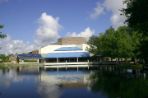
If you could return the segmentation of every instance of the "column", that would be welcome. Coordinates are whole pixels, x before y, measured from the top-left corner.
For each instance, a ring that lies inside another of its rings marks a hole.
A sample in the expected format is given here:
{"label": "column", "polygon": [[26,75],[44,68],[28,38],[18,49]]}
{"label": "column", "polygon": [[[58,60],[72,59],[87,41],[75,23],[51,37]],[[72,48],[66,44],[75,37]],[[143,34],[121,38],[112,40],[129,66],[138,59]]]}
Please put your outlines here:
{"label": "column", "polygon": [[78,60],[78,56],[77,58],[77,62],[80,62]]}
{"label": "column", "polygon": [[57,57],[57,62],[58,64],[59,60]]}

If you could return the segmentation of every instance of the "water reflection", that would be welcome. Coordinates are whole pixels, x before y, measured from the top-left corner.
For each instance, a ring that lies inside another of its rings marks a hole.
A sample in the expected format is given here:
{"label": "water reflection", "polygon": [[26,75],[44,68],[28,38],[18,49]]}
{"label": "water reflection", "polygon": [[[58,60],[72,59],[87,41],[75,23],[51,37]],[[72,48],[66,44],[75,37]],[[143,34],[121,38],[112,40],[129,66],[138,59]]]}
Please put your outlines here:
{"label": "water reflection", "polygon": [[90,85],[89,87],[90,82],[89,75],[90,77],[90,72],[78,71],[58,71],[60,72],[54,71],[47,71],[31,72],[16,70],[11,70],[13,69],[9,70],[0,70],[0,98],[83,98],[81,97],[90,98],[107,98],[106,96],[99,92],[95,93],[90,90]]}
{"label": "water reflection", "polygon": [[40,77],[39,92],[42,95],[46,97],[44,98],[59,98],[62,94],[62,89],[71,88],[76,88],[87,87],[87,83],[88,73],[76,72],[70,72],[66,71],[68,72],[47,72],[49,73],[43,72]]}
{"label": "water reflection", "polygon": [[82,97],[89,98],[148,98],[148,81],[147,74],[145,73],[140,74],[140,71],[119,71],[121,70],[115,71],[44,71],[36,70],[38,71],[32,70],[26,70],[10,69],[6,69],[4,70],[0,70],[0,98],[84,98]]}
{"label": "water reflection", "polygon": [[38,77],[35,75],[28,75],[30,76],[23,74],[25,75],[19,75],[17,71],[15,70],[9,70],[5,69],[7,70],[0,70],[0,91],[1,95],[0,93],[0,98],[38,98],[39,95],[38,92],[37,94],[35,89],[37,89],[37,83]]}
{"label": "water reflection", "polygon": [[90,98],[98,98],[98,97],[102,98],[106,98],[105,96],[100,93],[95,93],[91,92],[88,88],[89,88],[88,83],[89,85],[89,77],[90,73],[88,72],[84,72],[78,71],[80,72],[74,71],[61,71],[59,72],[45,72],[41,73],[40,80],[40,82],[38,90],[42,97],[43,96],[45,98],[83,98],[81,97]]}
{"label": "water reflection", "polygon": [[7,69],[5,70],[0,70],[0,79],[1,77],[0,81],[0,85],[7,87],[8,87],[12,84],[10,83],[22,81],[22,77],[17,77],[17,75],[16,71]]}
{"label": "water reflection", "polygon": [[107,95],[108,95],[109,98],[148,98],[148,78],[146,78],[146,73],[125,73],[124,71],[124,73],[120,71],[116,71],[112,72],[106,71],[96,71],[98,72],[94,72],[91,76],[91,87],[93,91],[102,92]]}

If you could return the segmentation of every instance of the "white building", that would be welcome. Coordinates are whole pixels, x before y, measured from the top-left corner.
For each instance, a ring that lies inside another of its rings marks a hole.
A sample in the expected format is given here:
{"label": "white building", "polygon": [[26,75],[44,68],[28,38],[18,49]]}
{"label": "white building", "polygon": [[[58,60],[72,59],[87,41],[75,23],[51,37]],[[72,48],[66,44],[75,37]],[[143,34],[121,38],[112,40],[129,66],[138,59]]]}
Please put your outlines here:
{"label": "white building", "polygon": [[90,46],[86,44],[86,40],[83,39],[85,38],[79,37],[69,37],[71,38],[67,37],[69,38],[63,38],[59,39],[57,43],[56,44],[52,44],[41,48],[39,49],[37,55],[36,53],[34,54],[27,54],[19,55],[20,58],[30,59],[31,58],[38,59],[40,63],[43,63],[45,65],[53,65],[51,66],[56,65],[54,66],[60,65],[62,68],[64,64],[65,65],[86,65],[90,64],[89,59],[90,61],[90,53],[88,51],[89,47]]}
{"label": "white building", "polygon": [[81,61],[89,57],[90,57],[90,53],[88,51],[89,46],[87,44],[83,44],[81,45],[49,45],[40,49],[39,51],[39,55],[40,53],[41,55],[45,60],[47,62],[79,62],[80,59]]}

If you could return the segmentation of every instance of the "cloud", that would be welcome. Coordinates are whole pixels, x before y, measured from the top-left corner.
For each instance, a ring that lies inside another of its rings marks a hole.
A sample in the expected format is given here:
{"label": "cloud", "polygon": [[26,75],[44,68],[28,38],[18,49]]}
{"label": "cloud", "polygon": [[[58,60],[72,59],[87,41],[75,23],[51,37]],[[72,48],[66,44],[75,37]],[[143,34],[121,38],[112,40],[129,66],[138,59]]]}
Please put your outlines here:
{"label": "cloud", "polygon": [[39,26],[36,32],[36,34],[37,40],[36,38],[35,43],[39,45],[40,46],[44,46],[48,44],[56,41],[56,39],[60,37],[59,32],[59,31],[61,27],[61,25],[59,23],[59,18],[56,18],[50,15],[49,15],[45,12],[43,13],[42,13],[40,18],[39,19],[38,24],[39,22]]}
{"label": "cloud", "polygon": [[32,43],[26,42],[22,40],[16,40],[12,39],[8,34],[7,38],[3,39],[0,39],[0,54],[9,54],[24,53],[29,52],[35,49],[39,49],[41,47],[49,44],[54,42],[60,37],[59,32],[59,31],[61,27],[61,26],[58,21],[59,21],[59,18],[54,18],[56,17],[51,16],[44,12],[44,14],[43,12],[38,20],[39,25],[37,29],[35,34],[36,34],[34,41]]}
{"label": "cloud", "polygon": [[[57,41],[57,40],[60,36],[59,31],[60,30],[62,26],[59,23],[59,18],[56,18],[44,12],[44,14],[43,12],[38,20],[38,23],[39,25],[37,29],[36,30],[35,34],[35,38],[32,43],[26,42],[22,40],[15,40],[13,39],[8,35],[6,39],[0,39],[0,45],[1,49],[0,50],[0,54],[11,54],[22,53],[26,53],[36,49],[38,49],[42,47],[50,44]],[[93,30],[89,27],[85,28],[82,32],[71,32],[67,33],[66,37],[67,36],[76,37],[85,37],[88,41],[89,37],[90,37],[94,34],[94,30]]]}
{"label": "cloud", "polygon": [[94,8],[92,13],[90,14],[90,18],[95,19],[101,15],[104,11],[104,7],[98,2],[96,7]]}
{"label": "cloud", "polygon": [[94,33],[94,30],[90,29],[90,27],[87,27],[85,30],[79,33],[75,32],[69,32],[68,31],[67,36],[74,37],[84,37],[88,40]]}
{"label": "cloud", "polygon": [[124,3],[123,5],[123,1],[125,0],[105,0],[103,4],[106,9],[112,11],[113,13],[117,13],[120,12],[121,9],[125,7],[126,7]]}
{"label": "cloud", "polygon": [[[98,3],[97,2],[97,6],[94,8],[94,12],[90,15],[96,18],[103,14],[104,13],[111,12],[111,18],[110,16],[111,25],[115,28],[116,28],[120,26],[125,25],[124,22],[126,19],[126,17],[121,15],[121,12],[122,8],[126,8],[126,5],[124,4],[123,3],[124,0],[104,0],[104,2],[102,4]],[[97,8],[98,10],[98,15],[97,12]]]}
{"label": "cloud", "polygon": [[25,42],[22,40],[13,40],[9,35],[8,37],[4,39],[0,39],[0,43],[1,49],[0,50],[0,54],[9,54],[24,53],[29,52],[35,49],[36,49],[35,45],[28,43],[30,42]]}
{"label": "cloud", "polygon": [[121,10],[124,8],[126,8],[126,4],[123,3],[124,0],[105,0],[104,4],[103,4],[107,11],[111,11],[112,13],[111,18],[110,19],[113,27],[116,28],[120,26],[124,25],[124,21],[126,20],[126,17],[121,15]]}
{"label": "cloud", "polygon": [[126,19],[126,17],[120,15],[120,13],[115,13],[117,14],[113,14],[111,17],[112,26],[115,28],[120,27],[118,26],[126,25],[124,23]]}

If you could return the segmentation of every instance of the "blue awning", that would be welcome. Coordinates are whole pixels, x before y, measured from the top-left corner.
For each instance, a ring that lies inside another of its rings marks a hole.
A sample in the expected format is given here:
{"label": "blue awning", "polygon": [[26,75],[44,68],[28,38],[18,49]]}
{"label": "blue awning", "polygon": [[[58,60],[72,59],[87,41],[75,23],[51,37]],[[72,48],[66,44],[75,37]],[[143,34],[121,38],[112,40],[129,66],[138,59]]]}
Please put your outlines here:
{"label": "blue awning", "polygon": [[42,58],[40,54],[18,54],[17,57],[21,59],[38,59]]}
{"label": "blue awning", "polygon": [[42,57],[45,58],[72,58],[85,57],[90,57],[90,56],[89,52],[67,52],[63,53],[54,53],[42,54]]}

